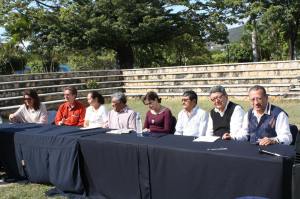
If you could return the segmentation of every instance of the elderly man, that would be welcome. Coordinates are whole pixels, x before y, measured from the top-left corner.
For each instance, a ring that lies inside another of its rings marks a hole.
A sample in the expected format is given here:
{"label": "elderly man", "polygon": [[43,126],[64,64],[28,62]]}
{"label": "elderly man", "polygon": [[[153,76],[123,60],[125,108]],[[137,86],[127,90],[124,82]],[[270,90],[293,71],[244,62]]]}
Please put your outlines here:
{"label": "elderly man", "polygon": [[243,109],[240,105],[234,103],[228,100],[228,96],[224,87],[219,85],[211,88],[210,93],[210,99],[213,103],[214,107],[210,112],[208,123],[208,127],[207,130],[206,135],[210,135],[219,136],[223,139],[236,139],[243,138],[238,136],[238,133],[242,126],[243,118],[245,113]]}
{"label": "elderly man", "polygon": [[120,92],[117,92],[112,95],[111,103],[112,105],[112,109],[108,114],[108,122],[107,127],[113,129],[136,129],[136,113],[126,105],[127,101],[125,94]]}
{"label": "elderly man", "polygon": [[77,94],[77,89],[74,87],[70,86],[64,88],[64,98],[66,102],[61,105],[60,105],[55,118],[55,124],[58,125],[79,126],[83,126],[84,122],[85,114],[86,111],[85,106],[78,101],[76,100]]}
{"label": "elderly man", "polygon": [[197,94],[193,91],[186,91],[185,93],[184,91],[182,98],[182,102],[183,110],[179,112],[178,116],[178,120],[176,126],[176,130],[175,135],[194,136],[201,136],[205,135],[206,130],[207,126],[208,114],[203,110],[197,106]]}
{"label": "elderly man", "polygon": [[252,107],[245,115],[243,123],[241,133],[240,131],[241,136],[250,136],[250,142],[254,143],[256,142],[260,145],[267,145],[276,144],[280,143],[288,145],[292,142],[292,136],[290,131],[288,117],[286,113],[280,108],[268,102],[268,96],[264,87],[256,85],[249,89],[249,96]]}

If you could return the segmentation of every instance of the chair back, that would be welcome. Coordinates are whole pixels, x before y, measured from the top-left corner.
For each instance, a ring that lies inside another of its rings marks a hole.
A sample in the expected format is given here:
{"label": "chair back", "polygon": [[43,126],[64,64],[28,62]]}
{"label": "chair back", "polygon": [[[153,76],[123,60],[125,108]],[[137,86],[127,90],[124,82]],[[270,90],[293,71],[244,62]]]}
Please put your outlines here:
{"label": "chair back", "polygon": [[176,130],[175,126],[176,127],[177,120],[175,116],[172,115],[171,120],[171,132],[169,133],[174,134]]}
{"label": "chair back", "polygon": [[292,136],[293,140],[292,138],[292,142],[291,145],[295,145],[295,144],[297,137],[298,133],[299,133],[298,129],[296,125],[290,124],[290,129]]}
{"label": "chair back", "polygon": [[48,124],[54,124],[55,122],[56,111],[55,110],[51,110],[49,111],[48,112]]}

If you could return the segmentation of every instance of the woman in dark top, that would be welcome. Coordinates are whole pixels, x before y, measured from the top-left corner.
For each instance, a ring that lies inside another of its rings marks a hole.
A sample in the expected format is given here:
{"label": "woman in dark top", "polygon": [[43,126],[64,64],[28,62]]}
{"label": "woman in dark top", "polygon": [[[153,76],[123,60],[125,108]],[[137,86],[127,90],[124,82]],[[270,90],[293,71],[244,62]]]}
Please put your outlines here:
{"label": "woman in dark top", "polygon": [[144,132],[163,133],[173,133],[171,132],[172,126],[172,115],[171,110],[161,105],[161,98],[158,97],[157,93],[150,91],[143,98],[143,103],[148,106],[150,110],[146,113],[146,116],[144,124]]}

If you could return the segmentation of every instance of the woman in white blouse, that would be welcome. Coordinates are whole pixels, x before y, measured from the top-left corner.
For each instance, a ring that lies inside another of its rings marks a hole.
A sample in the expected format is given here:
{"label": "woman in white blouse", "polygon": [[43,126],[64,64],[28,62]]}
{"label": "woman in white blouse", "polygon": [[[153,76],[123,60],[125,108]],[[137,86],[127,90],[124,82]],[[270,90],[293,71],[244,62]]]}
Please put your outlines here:
{"label": "woman in white blouse", "polygon": [[89,92],[87,96],[87,100],[90,106],[86,109],[85,119],[84,123],[84,127],[93,128],[101,127],[105,127],[105,125],[107,121],[108,118],[106,109],[104,105],[104,99],[102,95],[95,91],[91,91],[93,92]]}
{"label": "woman in white blouse", "polygon": [[15,123],[47,123],[48,119],[47,111],[45,105],[41,103],[38,95],[36,91],[31,89],[24,91],[23,100],[24,98],[24,104],[20,106],[20,108],[14,113],[9,115],[9,121]]}

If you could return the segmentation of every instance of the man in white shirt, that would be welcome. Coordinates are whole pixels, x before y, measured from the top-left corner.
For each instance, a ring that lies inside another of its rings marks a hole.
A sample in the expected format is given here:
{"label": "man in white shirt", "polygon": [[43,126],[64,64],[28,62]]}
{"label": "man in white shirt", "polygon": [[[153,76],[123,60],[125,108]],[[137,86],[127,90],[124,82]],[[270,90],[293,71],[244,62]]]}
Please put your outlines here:
{"label": "man in white shirt", "polygon": [[191,136],[195,136],[197,137],[205,135],[206,130],[207,126],[208,114],[203,110],[197,106],[197,94],[193,91],[187,91],[183,93],[182,100],[183,110],[179,112],[176,126],[176,130],[175,135]]}
{"label": "man in white shirt", "polygon": [[219,136],[227,140],[234,139],[238,138],[238,133],[242,126],[243,118],[245,113],[243,109],[240,105],[234,103],[228,100],[228,96],[226,91],[223,86],[218,85],[211,88],[210,92],[209,97],[215,107],[210,111],[207,130],[206,135],[209,136]]}
{"label": "man in white shirt", "polygon": [[250,142],[254,143],[256,142],[260,145],[266,146],[267,145],[276,144],[280,143],[288,145],[292,142],[292,136],[290,131],[288,117],[286,113],[280,108],[276,106],[272,105],[268,102],[268,96],[264,87],[256,85],[249,89],[249,96],[252,107],[246,114],[244,118],[242,128],[240,132],[241,141],[250,137]]}

